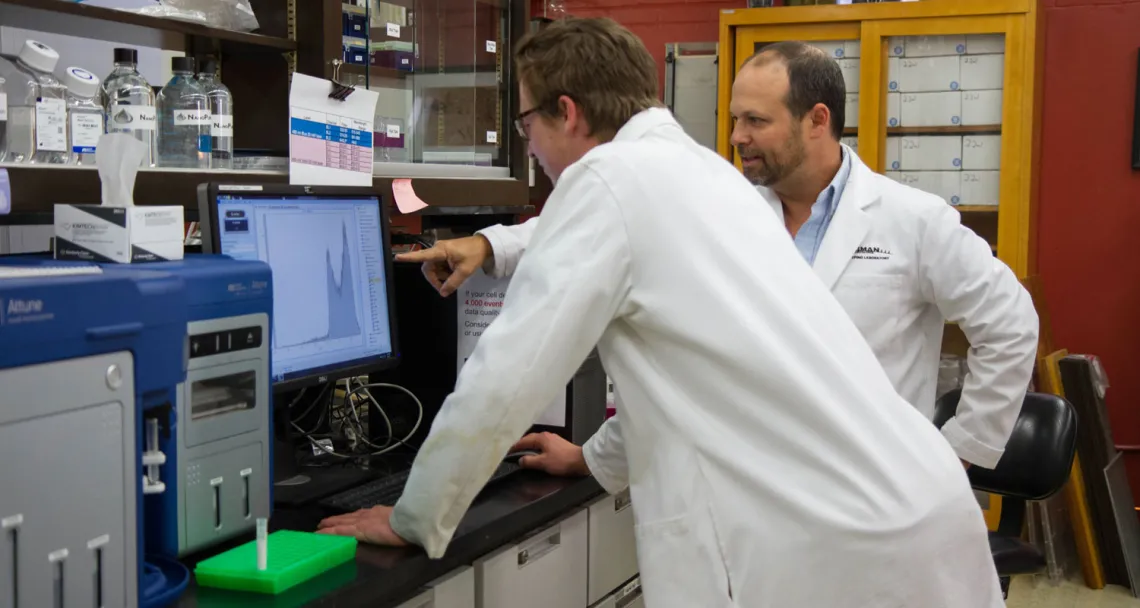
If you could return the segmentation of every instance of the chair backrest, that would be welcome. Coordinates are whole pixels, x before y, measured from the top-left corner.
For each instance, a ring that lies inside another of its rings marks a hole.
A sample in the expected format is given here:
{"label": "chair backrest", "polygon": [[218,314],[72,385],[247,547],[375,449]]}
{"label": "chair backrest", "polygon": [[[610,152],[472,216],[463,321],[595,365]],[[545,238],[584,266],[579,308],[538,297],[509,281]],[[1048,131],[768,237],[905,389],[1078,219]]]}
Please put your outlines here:
{"label": "chair backrest", "polygon": [[[1063,398],[1050,394],[1030,392],[1026,395],[1021,412],[1012,432],[1001,460],[993,470],[973,465],[967,470],[971,485],[976,489],[995,494],[1029,500],[1042,500],[1058,492],[1066,483],[1075,457],[1077,437],[1077,417],[1075,408]],[[962,392],[957,389],[942,396],[936,403],[934,423],[939,428],[955,414]]]}

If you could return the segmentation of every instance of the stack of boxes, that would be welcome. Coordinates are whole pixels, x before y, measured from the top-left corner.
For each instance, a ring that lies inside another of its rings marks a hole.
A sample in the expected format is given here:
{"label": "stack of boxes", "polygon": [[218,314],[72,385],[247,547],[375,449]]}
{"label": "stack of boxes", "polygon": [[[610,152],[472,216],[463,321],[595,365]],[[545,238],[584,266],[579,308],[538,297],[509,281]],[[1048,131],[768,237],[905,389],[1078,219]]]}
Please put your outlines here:
{"label": "stack of boxes", "polygon": [[408,8],[401,6],[376,0],[372,0],[371,18],[373,30],[385,32],[384,40],[375,40],[371,42],[369,50],[372,65],[385,68],[396,69],[410,72],[414,70],[415,45],[404,31],[408,24]]}
{"label": "stack of boxes", "polygon": [[[930,128],[930,133],[886,137],[886,174],[893,179],[940,196],[954,205],[997,205],[999,200],[1000,134],[1004,58],[1004,38],[1001,34],[971,36],[928,36],[893,38],[889,41],[887,112],[887,127]],[[994,127],[995,134],[938,134],[942,127],[967,129],[973,126],[984,132]]]}
{"label": "stack of boxes", "polygon": [[[415,44],[401,39],[410,37],[401,32],[409,23],[408,8],[377,0],[368,0],[371,6],[365,7],[365,0],[359,0],[353,4],[342,3],[343,24],[342,41],[345,63],[366,66],[371,65],[408,71],[414,70]],[[377,31],[376,41],[370,41],[370,31]]]}
{"label": "stack of boxes", "polygon": [[343,57],[344,62],[349,64],[367,66],[369,53],[368,44],[369,26],[366,9],[363,5],[344,3],[342,7],[342,18],[343,30],[342,35]]}

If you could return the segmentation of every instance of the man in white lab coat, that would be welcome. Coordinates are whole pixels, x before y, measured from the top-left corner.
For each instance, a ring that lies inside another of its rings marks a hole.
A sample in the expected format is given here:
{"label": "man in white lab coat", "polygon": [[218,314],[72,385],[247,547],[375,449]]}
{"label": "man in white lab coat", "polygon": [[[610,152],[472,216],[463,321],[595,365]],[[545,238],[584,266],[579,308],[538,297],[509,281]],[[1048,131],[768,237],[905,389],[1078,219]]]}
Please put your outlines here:
{"label": "man in white lab coat", "polygon": [[[999,460],[1020,410],[1036,354],[1039,322],[1030,297],[1007,266],[995,258],[986,242],[960,223],[959,213],[939,197],[898,183],[868,169],[851,148],[839,143],[844,124],[845,88],[837,62],[818,49],[795,41],[769,45],[743,66],[734,82],[731,109],[735,121],[732,142],[742,159],[743,171],[789,230],[798,250],[842,305],[871,346],[898,392],[928,418],[933,416],[940,349],[945,319],[959,323],[971,345],[966,379],[957,415],[943,426],[942,432],[964,464],[993,468]],[[481,265],[493,276],[511,275],[539,222],[537,217],[519,226],[494,226],[471,238],[440,242],[435,249],[404,257],[427,262],[424,270],[445,296]],[[543,455],[524,458],[523,465],[557,474],[594,474],[608,490],[616,492],[628,483],[620,426],[615,417],[581,449],[550,433],[525,437],[517,448],[539,450]],[[830,113],[828,137],[812,139],[794,120],[819,103]]]}
{"label": "man in white lab coat", "polygon": [[[416,458],[408,483],[395,508],[379,507],[322,521],[322,531],[385,544],[416,543],[435,559],[442,556],[466,509],[509,448],[565,385],[595,345],[608,371],[623,392],[622,418],[643,588],[650,607],[997,608],[1003,604],[980,512],[955,453],[927,420],[897,394],[861,333],[798,253],[778,219],[735,168],[688,137],[657,100],[655,62],[637,38],[610,20],[570,18],[524,38],[516,52],[522,110],[515,124],[557,185],[513,277],[501,313],[482,335]],[[828,111],[820,105],[798,119],[801,127],[817,138],[828,136]]]}

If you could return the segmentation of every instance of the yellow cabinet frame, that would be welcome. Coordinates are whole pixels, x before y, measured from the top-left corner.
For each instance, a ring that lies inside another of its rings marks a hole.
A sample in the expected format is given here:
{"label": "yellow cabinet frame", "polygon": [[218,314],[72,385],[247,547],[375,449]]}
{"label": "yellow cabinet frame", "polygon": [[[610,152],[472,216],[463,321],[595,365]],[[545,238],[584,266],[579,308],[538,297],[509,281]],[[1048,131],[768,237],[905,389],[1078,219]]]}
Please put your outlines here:
{"label": "yellow cabinet frame", "polygon": [[996,253],[1021,279],[1036,272],[1033,245],[1036,217],[1034,206],[1040,112],[1037,103],[1041,80],[1040,11],[1035,0],[925,0],[921,2],[902,2],[722,10],[720,18],[717,148],[720,155],[739,165],[730,141],[732,126],[729,105],[734,74],[755,49],[755,43],[785,40],[860,40],[860,95],[858,130],[859,155],[873,170],[882,171],[887,130],[885,117],[887,38],[895,36],[1004,34],[1005,41],[999,205],[995,208],[960,208],[966,225],[992,223],[996,212]]}

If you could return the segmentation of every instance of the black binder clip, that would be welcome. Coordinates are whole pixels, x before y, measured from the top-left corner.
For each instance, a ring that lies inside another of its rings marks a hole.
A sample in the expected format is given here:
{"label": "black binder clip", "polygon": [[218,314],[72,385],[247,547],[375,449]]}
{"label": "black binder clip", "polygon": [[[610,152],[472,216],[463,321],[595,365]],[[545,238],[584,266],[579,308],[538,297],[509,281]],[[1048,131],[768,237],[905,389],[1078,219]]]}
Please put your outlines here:
{"label": "black binder clip", "polygon": [[353,86],[342,84],[339,80],[339,71],[344,62],[338,59],[333,59],[333,70],[332,89],[329,95],[330,98],[340,101],[345,101],[350,94],[355,90]]}

